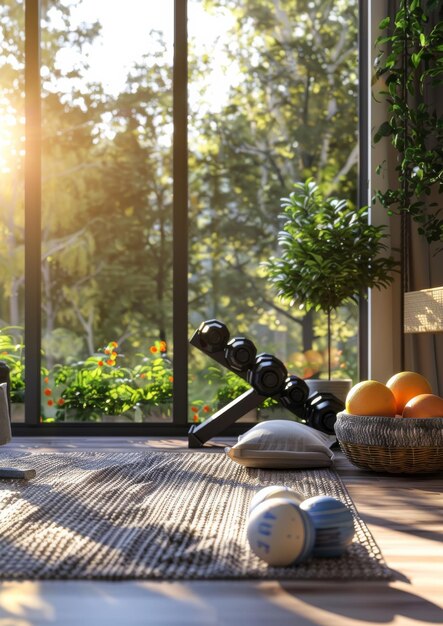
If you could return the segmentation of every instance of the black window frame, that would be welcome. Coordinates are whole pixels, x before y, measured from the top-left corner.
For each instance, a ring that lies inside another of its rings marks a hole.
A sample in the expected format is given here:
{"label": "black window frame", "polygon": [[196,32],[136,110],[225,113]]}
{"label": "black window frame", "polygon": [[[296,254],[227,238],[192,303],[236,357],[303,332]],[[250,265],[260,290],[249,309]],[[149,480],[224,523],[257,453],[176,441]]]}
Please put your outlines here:
{"label": "black window frame", "polygon": [[[187,0],[174,0],[173,111],[173,346],[174,350],[173,371],[173,421],[166,423],[121,423],[105,424],[77,422],[57,423],[40,423],[41,389],[40,385],[41,357],[41,89],[40,66],[40,0],[25,0],[25,127],[26,131],[25,182],[25,384],[26,388],[25,423],[12,423],[12,434],[22,436],[182,436],[187,434],[190,425],[188,421],[188,148],[188,109],[187,86],[188,81]],[[369,79],[368,57],[369,53],[368,29],[369,21],[369,0],[359,0],[359,174],[358,189],[360,206],[368,205],[369,157],[368,107]],[[359,357],[360,379],[367,374],[368,344],[367,302],[362,300],[359,311]],[[251,425],[235,424],[226,431],[227,435],[237,435],[248,429]]]}

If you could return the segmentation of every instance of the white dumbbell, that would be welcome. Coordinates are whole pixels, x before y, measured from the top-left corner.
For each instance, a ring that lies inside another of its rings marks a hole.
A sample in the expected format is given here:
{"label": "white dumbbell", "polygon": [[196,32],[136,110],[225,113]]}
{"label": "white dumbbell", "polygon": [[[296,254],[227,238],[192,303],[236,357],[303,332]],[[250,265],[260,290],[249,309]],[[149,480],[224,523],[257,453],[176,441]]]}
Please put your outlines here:
{"label": "white dumbbell", "polygon": [[270,565],[277,566],[285,566],[297,564],[306,558],[311,554],[315,538],[315,531],[309,516],[298,506],[305,500],[301,493],[287,486],[281,485],[271,485],[260,490],[254,495],[249,505],[247,534],[249,543],[254,553]]}

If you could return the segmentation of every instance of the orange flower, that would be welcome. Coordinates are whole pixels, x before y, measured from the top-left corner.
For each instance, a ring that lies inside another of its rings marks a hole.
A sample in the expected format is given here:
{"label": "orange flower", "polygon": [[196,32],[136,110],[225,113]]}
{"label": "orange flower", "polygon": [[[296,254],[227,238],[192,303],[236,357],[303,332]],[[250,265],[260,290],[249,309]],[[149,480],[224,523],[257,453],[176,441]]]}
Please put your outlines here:
{"label": "orange flower", "polygon": [[118,347],[118,343],[114,341],[109,344],[112,348],[116,348]]}
{"label": "orange flower", "polygon": [[173,380],[173,376],[169,376],[169,382],[173,382],[174,378]]}
{"label": "orange flower", "polygon": [[118,355],[117,354],[114,350],[111,354],[111,358],[115,360]]}
{"label": "orange flower", "polygon": [[106,362],[107,364],[111,366],[115,365],[115,360],[111,359],[108,359]]}
{"label": "orange flower", "polygon": [[208,412],[211,410],[209,405],[204,405],[203,407],[203,411],[207,413]]}
{"label": "orange flower", "polygon": [[102,365],[103,367],[104,363],[102,360],[99,360],[97,364],[97,365],[101,367]]}
{"label": "orange flower", "polygon": [[107,355],[111,354],[111,350],[108,348],[107,347],[104,351],[105,354]]}
{"label": "orange flower", "polygon": [[63,398],[59,398],[58,402],[56,403],[60,406],[63,406],[65,402]]}
{"label": "orange flower", "polygon": [[192,406],[191,407],[191,411],[195,413],[198,413],[198,407]]}
{"label": "orange flower", "polygon": [[50,396],[52,393],[51,389],[47,388],[44,390],[44,394],[47,396]]}
{"label": "orange flower", "polygon": [[52,399],[49,399],[47,402],[48,406],[52,406],[54,403]]}
{"label": "orange flower", "polygon": [[194,424],[195,422],[196,424],[199,420],[198,414],[196,412],[193,417]]}
{"label": "orange flower", "polygon": [[160,341],[160,351],[162,352],[166,352],[167,348],[167,345],[165,341]]}
{"label": "orange flower", "polygon": [[150,352],[153,354],[157,353],[158,352],[158,348],[155,346],[151,346],[150,348]]}
{"label": "orange flower", "polygon": [[140,378],[146,378],[146,374],[144,373],[143,372],[140,376]]}
{"label": "orange flower", "polygon": [[44,383],[46,383],[46,385],[49,381],[49,377],[46,376],[44,379]]}

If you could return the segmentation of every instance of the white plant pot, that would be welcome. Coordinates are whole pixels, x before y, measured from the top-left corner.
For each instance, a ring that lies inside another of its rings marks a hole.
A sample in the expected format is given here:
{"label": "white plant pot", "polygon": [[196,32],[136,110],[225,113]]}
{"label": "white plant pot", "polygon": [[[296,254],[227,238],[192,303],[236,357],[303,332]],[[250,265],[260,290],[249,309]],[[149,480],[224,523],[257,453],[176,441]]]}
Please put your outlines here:
{"label": "white plant pot", "polygon": [[334,380],[322,379],[307,379],[305,381],[309,388],[310,396],[315,391],[322,393],[331,393],[344,403],[346,402],[346,397],[352,386],[352,379],[338,379]]}

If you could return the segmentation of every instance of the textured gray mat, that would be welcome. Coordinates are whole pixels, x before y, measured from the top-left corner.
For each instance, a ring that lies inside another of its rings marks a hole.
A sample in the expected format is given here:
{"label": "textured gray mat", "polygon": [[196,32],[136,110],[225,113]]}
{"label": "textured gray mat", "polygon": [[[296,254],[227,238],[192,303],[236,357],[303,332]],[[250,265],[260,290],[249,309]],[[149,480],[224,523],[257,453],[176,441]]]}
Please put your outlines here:
{"label": "textured gray mat", "polygon": [[[328,469],[287,471],[247,469],[234,463],[222,453],[149,451],[145,452],[87,452],[73,451],[48,453],[32,452],[24,456],[4,449],[0,453],[0,465],[37,469],[37,477],[30,481],[0,481],[0,579],[270,579],[353,579],[380,580],[392,578],[370,533],[359,517],[343,484],[335,472]],[[246,538],[246,521],[249,502],[256,490],[270,484],[285,484],[295,487],[307,497],[319,494],[328,494],[340,499],[353,509],[356,535],[345,556],[333,559],[311,559],[295,567],[271,568],[256,557],[249,548]]]}

